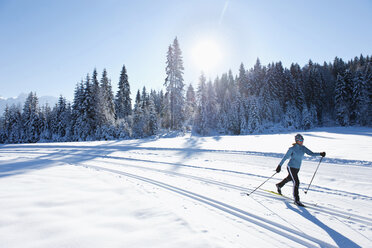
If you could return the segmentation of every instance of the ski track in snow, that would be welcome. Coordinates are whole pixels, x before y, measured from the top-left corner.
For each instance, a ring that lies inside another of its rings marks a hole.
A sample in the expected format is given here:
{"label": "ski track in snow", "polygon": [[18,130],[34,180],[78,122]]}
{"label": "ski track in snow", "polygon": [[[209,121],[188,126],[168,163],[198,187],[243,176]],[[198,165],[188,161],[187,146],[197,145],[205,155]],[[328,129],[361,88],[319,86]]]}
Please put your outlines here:
{"label": "ski track in snow", "polygon": [[[283,153],[262,152],[248,151],[217,150],[207,149],[198,149],[188,148],[184,149],[180,148],[167,148],[145,147],[121,146],[110,146],[109,149],[101,148],[103,149],[97,148],[92,149],[91,147],[81,147],[77,148],[76,146],[57,146],[55,151],[58,151],[58,148],[68,148],[72,150],[70,151],[80,152],[80,149],[87,149],[89,152],[89,154],[83,154],[83,156],[90,156],[94,157],[99,156],[103,157],[102,152],[106,152],[107,153],[118,150],[129,150],[136,151],[147,150],[155,152],[159,151],[180,152],[186,152],[191,154],[204,153],[218,153],[231,154],[253,156],[257,156],[279,158],[281,159],[284,155]],[[322,163],[326,163],[350,165],[372,167],[372,161],[356,160],[344,159],[330,158],[324,157]],[[20,146],[8,145],[14,148],[13,151],[8,151],[11,152],[16,153],[18,152],[17,148],[21,148],[23,150],[28,147],[32,150],[37,149],[42,149],[47,146],[41,145],[29,145],[25,144]],[[309,157],[304,157],[304,161],[317,161],[319,158]],[[61,156],[63,153],[61,150]]]}
{"label": "ski track in snow", "polygon": [[322,246],[332,247],[332,245],[322,241],[316,238],[288,227],[279,224],[245,211],[230,205],[214,199],[168,184],[158,181],[144,177],[116,170],[109,169],[97,166],[87,166],[85,167],[109,172],[116,174],[123,175],[129,177],[151,184],[158,186],[161,188],[180,194],[180,195],[205,204],[213,207],[226,213],[234,216],[238,218],[254,224],[271,232],[287,237],[292,240],[298,243],[307,247],[314,247],[314,244],[307,241],[311,241]]}
{"label": "ski track in snow", "polygon": [[[77,168],[87,168],[98,175],[104,173],[117,177],[129,179],[133,187],[141,187],[153,198],[170,206],[181,219],[196,230],[208,244],[200,247],[245,247],[250,240],[256,247],[372,247],[372,215],[370,211],[372,198],[369,194],[371,189],[368,181],[358,182],[358,173],[368,178],[372,161],[326,158],[317,179],[311,187],[309,193],[314,199],[308,201],[304,195],[306,208],[300,208],[293,205],[291,200],[259,189],[250,196],[241,196],[241,192],[250,192],[270,175],[275,167],[271,163],[278,163],[283,153],[195,148],[154,147],[145,145],[139,141],[128,145],[124,140],[122,145],[115,145],[111,142],[52,144],[0,145],[0,184],[2,179],[28,175],[43,169],[70,166]],[[300,176],[302,189],[306,187],[314,167],[306,165],[318,164],[319,158],[307,158],[304,162],[304,174]],[[284,177],[283,173],[264,185],[263,189],[274,189],[273,185]],[[190,210],[194,217],[198,212],[203,213],[198,220],[187,216]],[[0,248],[2,239],[1,231],[7,229],[0,219]],[[362,193],[357,193],[354,185],[364,186]],[[335,180],[332,174],[337,172],[341,181]],[[135,242],[131,247],[147,247]],[[291,185],[286,188],[285,195],[289,195]],[[335,188],[345,184],[342,190]],[[31,244],[22,247],[37,247]],[[68,247],[79,247],[78,243]],[[190,243],[189,247],[199,247]],[[89,247],[101,247],[97,244]],[[168,145],[172,146],[171,138]],[[351,171],[350,175],[343,173]],[[345,179],[340,177],[345,174]],[[180,206],[184,205],[185,211]]]}
{"label": "ski track in snow", "polygon": [[[136,168],[144,170],[152,171],[166,174],[179,176],[185,178],[189,178],[197,181],[215,185],[224,187],[230,189],[236,190],[239,192],[250,192],[254,189],[251,187],[243,187],[206,178],[184,174],[177,172],[165,170],[155,169],[150,167],[130,165],[131,164],[118,163],[118,165],[125,167],[129,167]],[[372,226],[372,218],[370,218],[346,212],[340,211],[326,207],[319,207],[315,205],[309,205],[309,207],[319,212],[333,216],[341,217],[348,220],[352,220],[360,223]],[[264,191],[258,191],[254,194],[280,200],[284,199],[268,193]],[[342,194],[333,192],[333,190],[330,189],[323,191],[316,190],[319,192],[323,192],[327,194],[332,194],[344,196],[349,196],[348,194],[354,195],[356,194],[346,193]],[[107,170],[102,167],[92,166],[83,162],[81,165],[87,168],[95,168],[103,170]],[[372,200],[372,197],[361,195],[360,194],[359,198],[364,200]],[[199,169],[210,169],[208,168],[193,166],[190,168]],[[231,173],[236,173],[240,174],[239,172],[231,171],[227,171]],[[100,161],[106,163],[113,164],[112,162],[108,162]],[[116,170],[114,173],[118,173]],[[227,172],[226,170],[221,172]],[[214,170],[217,171],[222,171],[220,170]],[[109,170],[109,168],[108,171],[114,172]]]}
{"label": "ski track in snow", "polygon": [[[139,162],[146,163],[153,163],[154,161],[143,159],[138,159],[108,155],[102,155],[102,152],[109,153],[121,149],[118,147],[112,150],[112,146],[107,150],[102,149],[103,151],[88,151],[83,153],[85,154],[80,154],[81,151],[77,148],[75,146],[73,151],[68,152],[58,151],[58,156],[66,156],[70,155],[74,153],[78,153],[80,157],[85,157],[87,161],[92,158],[103,158],[121,160],[126,160]],[[178,163],[174,163],[161,161],[156,161],[156,163],[166,165],[181,167],[185,167],[215,171],[218,171],[224,173],[231,173],[257,177],[266,179],[269,177],[265,176],[251,173],[240,171],[199,166]],[[364,199],[369,201],[372,200],[372,196],[369,196],[340,190],[336,190],[320,186],[312,186],[311,191],[324,192],[327,194],[332,194],[354,198]],[[198,149],[198,153],[199,152],[204,154],[209,152],[213,153],[226,154],[241,154],[267,157],[282,158],[284,154],[280,154],[278,155],[273,153],[262,155],[262,153],[254,153],[250,154],[250,152],[236,152],[216,150],[202,150]],[[321,163],[343,164],[348,165],[358,165],[368,166],[372,165],[372,162],[367,161],[349,160],[325,159],[325,157]],[[155,148],[140,147],[142,148],[134,148],[129,150],[155,151]],[[305,157],[304,160],[311,161],[317,161],[317,158]],[[171,149],[160,149],[162,150],[175,151],[180,151],[180,149]],[[43,155],[48,156],[50,153],[38,153],[39,155]],[[7,151],[7,153],[17,153],[20,151]],[[39,148],[44,148],[36,146],[32,149]],[[31,151],[28,153],[34,154],[38,154]],[[302,188],[306,186],[306,184],[302,184]],[[124,146],[123,149],[130,149]],[[28,152],[22,151],[23,154]],[[341,161],[341,163],[337,163]],[[332,161],[339,161],[335,162]]]}

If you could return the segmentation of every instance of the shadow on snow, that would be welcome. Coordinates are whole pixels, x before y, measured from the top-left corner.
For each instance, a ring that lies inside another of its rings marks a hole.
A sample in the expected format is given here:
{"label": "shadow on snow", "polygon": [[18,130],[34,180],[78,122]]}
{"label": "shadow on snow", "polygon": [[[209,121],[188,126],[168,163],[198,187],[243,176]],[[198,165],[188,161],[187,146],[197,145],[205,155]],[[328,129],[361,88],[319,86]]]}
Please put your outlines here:
{"label": "shadow on snow", "polygon": [[[351,248],[362,247],[357,244],[345,236],[328,226],[322,222],[313,215],[305,208],[296,208],[291,204],[287,202],[286,203],[286,204],[288,208],[289,209],[305,218],[319,227],[325,231],[334,241],[337,245],[339,247],[346,247]],[[320,243],[321,247],[324,247],[321,245]]]}

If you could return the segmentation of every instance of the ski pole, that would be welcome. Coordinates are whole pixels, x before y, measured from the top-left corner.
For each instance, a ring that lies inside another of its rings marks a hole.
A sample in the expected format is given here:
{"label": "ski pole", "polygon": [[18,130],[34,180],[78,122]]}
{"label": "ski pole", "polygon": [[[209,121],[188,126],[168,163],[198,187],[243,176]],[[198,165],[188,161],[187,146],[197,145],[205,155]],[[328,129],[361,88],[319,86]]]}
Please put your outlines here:
{"label": "ski pole", "polygon": [[320,160],[318,165],[316,169],[312,178],[308,187],[304,192],[306,195],[308,191],[314,178],[316,173],[323,158],[323,156]]}
{"label": "ski pole", "polygon": [[272,176],[267,179],[261,184],[257,187],[250,193],[247,193],[248,197],[249,196],[264,184],[278,173],[276,171]]}

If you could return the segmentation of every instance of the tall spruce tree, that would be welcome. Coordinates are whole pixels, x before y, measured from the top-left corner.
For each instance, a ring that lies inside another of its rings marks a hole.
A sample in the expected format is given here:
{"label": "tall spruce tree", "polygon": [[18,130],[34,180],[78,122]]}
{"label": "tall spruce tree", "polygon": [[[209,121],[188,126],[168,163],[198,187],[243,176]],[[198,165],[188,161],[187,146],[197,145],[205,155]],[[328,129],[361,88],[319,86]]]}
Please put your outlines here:
{"label": "tall spruce tree", "polygon": [[206,104],[207,118],[207,125],[210,130],[212,130],[216,129],[217,125],[217,106],[216,95],[212,82],[209,80],[206,86],[207,100]]}
{"label": "tall spruce tree", "polygon": [[362,71],[361,70],[357,70],[353,79],[353,89],[352,98],[351,111],[351,115],[350,119],[352,124],[357,124],[366,125],[368,122],[368,106],[369,108],[368,100],[368,96],[367,81],[364,76]]}
{"label": "tall spruce tree", "polygon": [[349,99],[347,87],[345,80],[343,76],[339,74],[337,77],[336,84],[335,93],[336,119],[338,123],[342,126],[350,125],[349,124],[349,115],[350,117],[349,108]]}
{"label": "tall spruce tree", "polygon": [[159,127],[158,117],[156,111],[155,104],[152,98],[150,97],[147,111],[148,115],[147,122],[147,128],[148,132],[147,135],[150,136],[155,135],[158,133]]}
{"label": "tall spruce tree", "polygon": [[119,90],[118,91],[116,95],[115,102],[116,117],[119,119],[123,119],[128,117],[128,116],[132,114],[132,106],[130,94],[131,94],[130,87],[130,85],[128,81],[128,77],[125,65],[123,65],[118,85]]}
{"label": "tall spruce tree", "polygon": [[240,92],[243,97],[248,97],[249,94],[251,94],[251,87],[249,84],[248,76],[243,63],[241,63],[239,70],[239,75],[237,81],[238,87]]}
{"label": "tall spruce tree", "polygon": [[193,123],[193,119],[195,114],[196,108],[196,97],[194,89],[192,85],[193,84],[189,84],[186,94],[186,98],[185,113],[186,121],[185,123],[188,129],[191,130]]}
{"label": "tall spruce tree", "polygon": [[178,41],[177,36],[174,40],[173,44],[169,47],[167,55],[167,59],[166,72],[167,76],[165,81],[165,85],[167,90],[167,94],[169,107],[166,109],[169,111],[170,121],[169,127],[174,130],[181,129],[183,125],[185,119],[184,114],[184,106],[185,102],[184,95],[184,86],[183,71],[184,69],[183,64],[182,53]]}
{"label": "tall spruce tree", "polygon": [[22,114],[21,107],[13,104],[10,107],[6,106],[6,108],[4,112],[2,120],[1,135],[2,143],[21,143],[22,141],[22,137],[24,125],[23,124]]}
{"label": "tall spruce tree", "polygon": [[138,90],[136,95],[136,99],[133,112],[133,122],[132,133],[133,137],[137,138],[141,138],[144,137],[145,127],[144,112],[142,107],[142,103],[140,91]]}
{"label": "tall spruce tree", "polygon": [[254,97],[249,100],[249,116],[247,126],[248,130],[252,133],[254,133],[261,130],[261,122],[259,112],[259,102],[258,97]]}
{"label": "tall spruce tree", "polygon": [[98,74],[96,68],[95,68],[93,72],[92,79],[92,97],[94,112],[94,129],[95,129],[99,126],[101,121],[103,118],[102,113],[100,113],[101,106],[100,97],[100,86],[98,78]]}
{"label": "tall spruce tree", "polygon": [[40,140],[41,127],[41,124],[39,102],[38,98],[36,95],[36,93],[30,92],[25,102],[23,109],[22,117],[23,129],[23,141],[29,143],[34,143]]}
{"label": "tall spruce tree", "polygon": [[207,134],[208,132],[208,125],[207,114],[208,116],[207,109],[207,97],[208,99],[207,92],[206,79],[203,73],[202,73],[199,79],[199,83],[197,93],[197,110],[195,118],[195,127],[197,132],[203,135]]}
{"label": "tall spruce tree", "polygon": [[52,119],[53,126],[53,130],[54,140],[59,141],[68,141],[70,137],[70,131],[71,113],[71,109],[69,104],[68,104],[66,99],[61,95],[59,98],[58,102],[53,110],[53,121]]}
{"label": "tall spruce tree", "polygon": [[94,135],[96,127],[97,127],[96,120],[96,112],[94,100],[94,90],[92,82],[89,74],[87,74],[85,84],[83,96],[83,121],[84,127],[83,132],[83,136],[90,140],[94,140],[95,139]]}
{"label": "tall spruce tree", "polygon": [[112,81],[108,78],[106,69],[103,70],[101,81],[100,84],[100,95],[101,113],[103,117],[103,119],[101,124],[104,125],[113,125],[113,124],[115,120],[115,113],[114,98],[112,90],[111,82]]}
{"label": "tall spruce tree", "polygon": [[52,141],[52,129],[53,117],[53,113],[49,105],[47,104],[41,107],[40,117],[41,127],[40,140],[45,141]]}

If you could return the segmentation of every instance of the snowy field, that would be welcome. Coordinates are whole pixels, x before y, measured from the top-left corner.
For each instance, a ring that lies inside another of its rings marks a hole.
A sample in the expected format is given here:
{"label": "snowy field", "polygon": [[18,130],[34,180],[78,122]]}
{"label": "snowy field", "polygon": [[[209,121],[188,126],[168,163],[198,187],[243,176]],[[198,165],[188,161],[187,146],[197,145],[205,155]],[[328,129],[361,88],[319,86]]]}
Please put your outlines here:
{"label": "snowy field", "polygon": [[[287,175],[284,169],[250,196],[243,196],[241,192],[250,192],[273,174],[281,158],[293,141],[294,133],[241,136],[198,137],[187,135],[183,137],[120,141],[0,145],[0,248],[39,248],[62,247],[90,248],[131,247],[350,247],[372,247],[372,128],[323,128],[304,132],[305,145],[314,152],[327,151],[327,156],[323,160],[307,195],[302,190],[307,188],[321,157],[307,157],[303,162],[299,176],[301,181],[300,196],[307,208],[296,207],[289,199],[275,195],[264,190],[274,190],[276,184]],[[291,197],[292,184],[288,183],[283,189],[284,195]]]}

